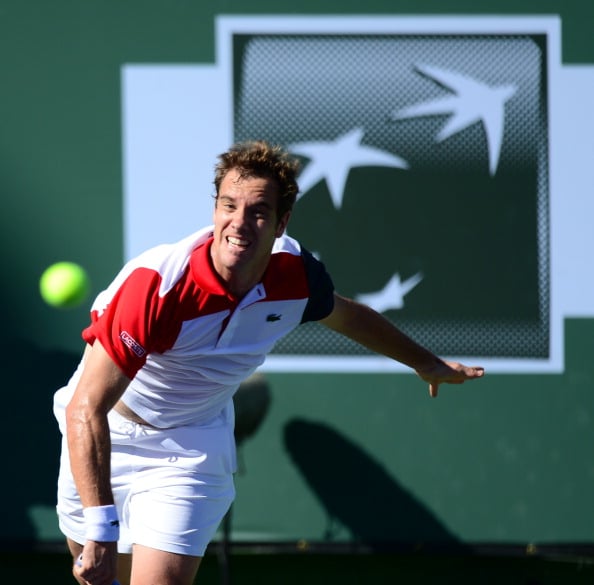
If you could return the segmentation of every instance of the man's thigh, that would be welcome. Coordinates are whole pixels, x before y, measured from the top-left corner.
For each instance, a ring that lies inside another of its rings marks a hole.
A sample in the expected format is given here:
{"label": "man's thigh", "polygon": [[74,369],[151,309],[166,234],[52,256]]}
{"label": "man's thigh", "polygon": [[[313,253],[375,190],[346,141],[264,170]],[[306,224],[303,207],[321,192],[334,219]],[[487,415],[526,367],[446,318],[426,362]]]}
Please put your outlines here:
{"label": "man's thigh", "polygon": [[[193,585],[202,558],[166,552],[135,544],[133,548],[130,585]],[[128,585],[123,580],[121,585]]]}

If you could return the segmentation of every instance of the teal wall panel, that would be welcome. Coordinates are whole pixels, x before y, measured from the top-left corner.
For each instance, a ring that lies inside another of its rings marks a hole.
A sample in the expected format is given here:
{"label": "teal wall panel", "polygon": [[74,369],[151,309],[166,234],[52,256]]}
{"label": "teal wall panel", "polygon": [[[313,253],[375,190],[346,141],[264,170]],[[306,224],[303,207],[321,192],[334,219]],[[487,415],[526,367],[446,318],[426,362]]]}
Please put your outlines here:
{"label": "teal wall panel", "polygon": [[[594,511],[592,507],[594,424],[594,364],[590,355],[594,321],[576,318],[565,321],[565,371],[557,374],[495,374],[473,385],[444,389],[437,401],[429,401],[423,384],[411,374],[268,374],[272,406],[259,432],[241,447],[243,466],[237,478],[238,496],[233,515],[233,535],[239,540],[298,540],[341,542],[383,540],[415,542],[569,543],[594,541]],[[269,1],[183,2],[136,1],[124,2],[25,1],[4,3],[0,9],[0,240],[4,270],[0,301],[4,309],[0,358],[4,375],[5,423],[0,434],[12,483],[4,482],[4,500],[12,502],[0,541],[60,539],[53,512],[59,438],[51,413],[51,394],[71,374],[81,350],[80,331],[86,324],[87,307],[63,312],[43,305],[38,293],[37,280],[47,264],[68,258],[87,267],[96,293],[110,280],[123,261],[121,67],[127,63],[212,63],[215,59],[214,19],[217,14],[360,14],[361,2],[300,1],[285,5]],[[594,64],[594,5],[573,0],[476,2],[464,1],[369,1],[364,5],[369,14],[560,14],[564,64]]]}

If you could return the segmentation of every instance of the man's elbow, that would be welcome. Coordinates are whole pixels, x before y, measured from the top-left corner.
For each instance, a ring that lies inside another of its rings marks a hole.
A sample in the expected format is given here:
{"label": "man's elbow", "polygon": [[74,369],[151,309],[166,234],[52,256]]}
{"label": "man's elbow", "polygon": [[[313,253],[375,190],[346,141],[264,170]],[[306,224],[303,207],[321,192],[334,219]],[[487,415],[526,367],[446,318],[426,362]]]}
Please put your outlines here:
{"label": "man's elbow", "polygon": [[73,398],[66,407],[65,412],[66,429],[75,429],[89,425],[94,419],[98,417],[100,413],[96,409],[91,407],[89,404]]}

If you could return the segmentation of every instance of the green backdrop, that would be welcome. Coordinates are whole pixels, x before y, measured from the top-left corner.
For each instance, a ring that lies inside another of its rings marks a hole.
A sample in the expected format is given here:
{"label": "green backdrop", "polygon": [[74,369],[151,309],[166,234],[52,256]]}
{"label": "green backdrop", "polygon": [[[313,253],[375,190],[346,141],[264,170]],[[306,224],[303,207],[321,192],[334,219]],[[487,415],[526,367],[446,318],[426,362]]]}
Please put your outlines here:
{"label": "green backdrop", "polygon": [[[443,390],[438,400],[429,402],[424,386],[411,374],[268,374],[271,406],[259,432],[241,446],[241,470],[237,478],[238,495],[232,518],[234,540],[249,542],[384,542],[466,544],[592,543],[594,539],[593,387],[594,365],[590,352],[594,323],[591,319],[566,320],[565,372],[558,374],[492,375],[473,385]],[[122,151],[120,74],[123,63],[214,63],[214,18],[216,14],[360,14],[361,2],[305,0],[285,4],[265,0],[220,2],[133,0],[127,2],[9,1],[0,4],[0,166],[0,237],[5,270],[0,295],[3,329],[1,358],[4,377],[4,421],[1,432],[5,465],[3,542],[60,541],[53,510],[59,438],[51,413],[52,392],[67,379],[81,352],[80,329],[86,324],[87,308],[59,312],[41,303],[37,282],[46,265],[67,258],[88,268],[95,293],[108,282],[122,263]],[[563,63],[594,63],[594,5],[577,1],[441,1],[367,0],[364,10],[371,14],[559,14],[562,19]]]}

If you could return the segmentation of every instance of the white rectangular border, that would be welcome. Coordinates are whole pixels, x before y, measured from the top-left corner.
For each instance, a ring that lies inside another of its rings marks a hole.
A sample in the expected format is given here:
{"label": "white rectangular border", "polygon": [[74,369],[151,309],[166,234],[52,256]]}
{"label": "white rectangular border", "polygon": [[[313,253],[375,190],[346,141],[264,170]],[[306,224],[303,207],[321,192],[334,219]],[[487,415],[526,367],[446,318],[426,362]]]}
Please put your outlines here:
{"label": "white rectangular border", "polygon": [[[548,128],[550,133],[553,126],[552,119],[557,106],[554,100],[561,64],[561,18],[557,15],[517,16],[485,15],[479,16],[418,16],[410,15],[398,16],[391,14],[368,16],[273,16],[220,16],[216,18],[216,49],[217,61],[229,81],[233,77],[233,54],[232,39],[235,34],[417,34],[464,34],[473,33],[496,34],[545,34],[547,39],[547,64],[549,112]],[[291,356],[269,355],[262,367],[263,372],[339,372],[401,372],[410,371],[407,367],[385,357],[347,356]],[[488,359],[454,356],[450,359],[467,362],[479,362],[491,372],[506,373],[561,373],[564,369],[564,343],[563,320],[554,286],[555,281],[554,266],[551,261],[550,278],[551,291],[549,323],[550,327],[549,360],[521,359]],[[551,138],[549,133],[549,208],[553,208],[553,168]],[[554,254],[552,219],[550,217],[550,257]],[[228,107],[231,112],[233,96],[229,95]]]}

